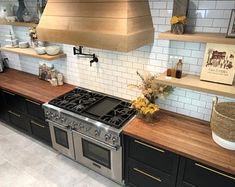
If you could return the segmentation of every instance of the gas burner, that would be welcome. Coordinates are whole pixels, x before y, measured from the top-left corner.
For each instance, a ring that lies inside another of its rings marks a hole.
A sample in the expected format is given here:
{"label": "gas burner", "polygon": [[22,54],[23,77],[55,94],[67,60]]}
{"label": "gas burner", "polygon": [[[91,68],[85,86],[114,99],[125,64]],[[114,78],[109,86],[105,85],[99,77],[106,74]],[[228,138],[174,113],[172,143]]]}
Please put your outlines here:
{"label": "gas burner", "polygon": [[130,108],[131,105],[129,103],[123,102],[117,106],[107,114],[100,118],[104,121],[104,122],[111,126],[115,127],[116,128],[121,128],[126,121],[130,119],[130,117],[134,115],[135,114],[135,110],[132,108]]}

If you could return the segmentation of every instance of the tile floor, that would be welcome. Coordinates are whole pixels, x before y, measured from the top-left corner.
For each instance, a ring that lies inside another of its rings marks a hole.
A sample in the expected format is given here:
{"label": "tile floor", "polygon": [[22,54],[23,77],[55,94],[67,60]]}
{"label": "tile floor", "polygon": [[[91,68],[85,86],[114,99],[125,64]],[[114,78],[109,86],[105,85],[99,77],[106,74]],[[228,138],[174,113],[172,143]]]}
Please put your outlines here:
{"label": "tile floor", "polygon": [[0,122],[0,187],[58,187],[120,187],[119,185],[79,164],[53,150],[51,147],[47,146],[40,142]]}

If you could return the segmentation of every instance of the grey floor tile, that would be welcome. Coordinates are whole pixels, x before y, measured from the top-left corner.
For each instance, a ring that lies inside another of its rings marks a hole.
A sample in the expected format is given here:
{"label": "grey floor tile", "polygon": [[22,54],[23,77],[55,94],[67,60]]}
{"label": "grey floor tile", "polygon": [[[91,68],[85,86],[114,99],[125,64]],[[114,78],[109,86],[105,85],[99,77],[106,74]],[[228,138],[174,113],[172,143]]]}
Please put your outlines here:
{"label": "grey floor tile", "polygon": [[4,124],[0,122],[0,187],[120,187],[119,185],[104,177],[94,172],[74,161],[60,154],[56,151],[50,147]]}

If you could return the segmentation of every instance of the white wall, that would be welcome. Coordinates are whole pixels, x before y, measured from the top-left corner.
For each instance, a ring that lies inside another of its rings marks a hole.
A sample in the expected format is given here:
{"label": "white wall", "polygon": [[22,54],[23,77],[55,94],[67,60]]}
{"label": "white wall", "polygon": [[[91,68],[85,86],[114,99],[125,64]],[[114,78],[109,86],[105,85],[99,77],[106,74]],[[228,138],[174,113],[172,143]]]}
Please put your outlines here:
{"label": "white wall", "polygon": [[[99,63],[90,67],[89,59],[79,58],[73,55],[72,45],[61,45],[68,58],[64,60],[58,60],[53,62],[57,69],[63,73],[68,83],[88,88],[124,98],[128,99],[132,99],[139,95],[139,92],[128,89],[127,85],[131,83],[136,83],[140,81],[136,74],[137,69],[139,72],[149,71],[153,73],[162,72],[166,70],[168,60],[171,55],[184,57],[184,73],[188,73],[200,75],[206,43],[202,43],[180,42],[161,40],[156,39],[154,44],[145,46],[128,53],[123,53],[105,50],[85,48],[86,52],[96,53],[99,57]],[[235,9],[235,0],[226,1],[220,0],[214,1],[194,0],[190,0],[188,30],[208,32],[217,32],[226,33],[228,25],[231,9]],[[185,89],[176,88],[173,94],[166,100],[157,100],[161,108],[205,120],[209,121],[211,112],[212,99],[214,95],[205,93],[197,92]],[[163,32],[170,29],[170,19],[172,14],[173,0],[149,0],[157,39],[158,32]],[[38,64],[41,60],[9,53],[4,53],[10,60],[10,67],[38,75]],[[22,40],[30,40],[27,33],[29,28],[5,26],[0,26],[0,43],[4,44],[4,35],[8,33],[10,29],[13,29],[16,35]],[[219,97],[220,101],[235,101],[234,99]],[[2,0],[0,2],[8,2]]]}

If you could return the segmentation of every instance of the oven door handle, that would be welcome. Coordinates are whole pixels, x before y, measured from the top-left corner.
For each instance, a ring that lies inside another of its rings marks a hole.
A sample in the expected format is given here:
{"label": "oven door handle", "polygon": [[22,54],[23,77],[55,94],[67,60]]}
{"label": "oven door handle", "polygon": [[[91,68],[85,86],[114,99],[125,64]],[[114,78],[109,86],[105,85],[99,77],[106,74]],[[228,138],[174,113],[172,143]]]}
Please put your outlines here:
{"label": "oven door handle", "polygon": [[56,127],[58,127],[62,129],[67,131],[71,131],[70,128],[70,126],[63,126],[56,123],[50,120],[46,120],[47,123],[48,121],[49,125],[51,124]]}
{"label": "oven door handle", "polygon": [[82,137],[86,138],[88,140],[92,141],[92,142],[104,147],[108,149],[110,149],[116,151],[118,150],[118,147],[111,146],[100,141],[88,136],[76,131],[72,130],[73,133],[77,134]]}

